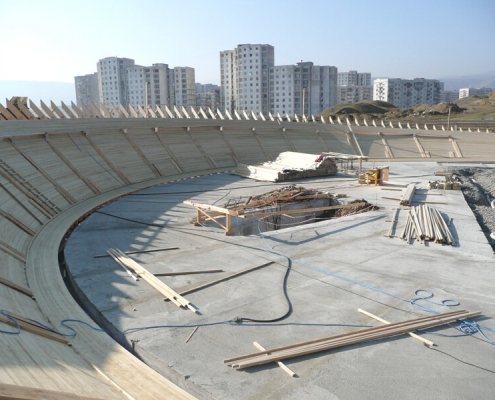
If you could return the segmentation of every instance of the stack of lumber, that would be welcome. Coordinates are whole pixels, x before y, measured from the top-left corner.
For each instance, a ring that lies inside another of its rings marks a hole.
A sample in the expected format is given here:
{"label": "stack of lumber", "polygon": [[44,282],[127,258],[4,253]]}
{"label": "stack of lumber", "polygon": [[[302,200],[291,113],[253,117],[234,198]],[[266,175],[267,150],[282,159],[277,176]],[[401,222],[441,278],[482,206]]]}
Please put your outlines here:
{"label": "stack of lumber", "polygon": [[415,184],[413,183],[408,185],[404,194],[400,202],[400,205],[405,206],[410,206],[412,202],[415,192]]}
{"label": "stack of lumber", "polygon": [[289,185],[260,195],[250,197],[246,200],[233,201],[231,200],[222,206],[225,208],[239,210],[243,210],[253,208],[257,208],[274,205],[282,203],[288,203],[309,200],[313,200],[325,198],[332,198],[333,196],[328,192],[323,192],[313,189],[307,189],[301,186],[293,185]]}
{"label": "stack of lumber", "polygon": [[461,310],[425,317],[418,318],[406,321],[372,328],[368,328],[349,333],[337,335],[272,349],[262,351],[232,358],[224,360],[224,363],[231,365],[234,369],[243,369],[291,358],[356,344],[377,340],[407,333],[415,330],[426,329],[454,322],[460,320],[477,316],[482,312],[470,312]]}
{"label": "stack of lumber", "polygon": [[456,247],[456,242],[447,224],[439,211],[435,208],[424,205],[421,205],[416,207],[412,207],[409,211],[407,218],[406,223],[400,238],[409,243],[414,239],[418,240],[422,242],[427,241],[434,241],[435,243],[448,244]]}
{"label": "stack of lumber", "polygon": [[168,286],[120,250],[118,249],[108,249],[107,251],[117,263],[121,265],[125,270],[129,269],[137,275],[146,281],[157,290],[178,307],[188,309],[196,313],[197,310],[190,302]]}

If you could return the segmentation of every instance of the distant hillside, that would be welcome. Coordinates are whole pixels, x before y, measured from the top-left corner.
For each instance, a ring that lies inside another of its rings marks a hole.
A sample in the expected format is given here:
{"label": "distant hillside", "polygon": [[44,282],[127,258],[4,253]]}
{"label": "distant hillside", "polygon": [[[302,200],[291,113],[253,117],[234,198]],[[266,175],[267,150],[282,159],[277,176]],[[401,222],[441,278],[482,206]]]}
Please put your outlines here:
{"label": "distant hillside", "polygon": [[445,90],[457,90],[463,88],[476,87],[489,87],[495,89],[495,72],[490,72],[488,73],[480,74],[464,76],[441,78],[437,79],[444,83]]}
{"label": "distant hillside", "polygon": [[70,104],[70,100],[75,102],[75,83],[59,82],[22,81],[0,81],[0,101],[3,105],[6,98],[10,100],[14,96],[27,96],[31,100],[38,104],[40,99],[46,102],[53,100],[55,104],[60,104],[60,100]]}
{"label": "distant hillside", "polygon": [[334,117],[343,115],[348,117],[351,121],[356,116],[367,119],[403,120],[416,120],[419,118],[423,118],[432,120],[437,119],[445,119],[451,111],[451,120],[471,120],[476,119],[495,120],[495,92],[492,92],[487,95],[481,96],[473,96],[451,103],[442,103],[434,105],[424,104],[419,104],[412,108],[398,108],[389,103],[381,101],[370,101],[355,103],[339,104],[331,108],[325,110],[320,114],[326,118],[330,115]]}

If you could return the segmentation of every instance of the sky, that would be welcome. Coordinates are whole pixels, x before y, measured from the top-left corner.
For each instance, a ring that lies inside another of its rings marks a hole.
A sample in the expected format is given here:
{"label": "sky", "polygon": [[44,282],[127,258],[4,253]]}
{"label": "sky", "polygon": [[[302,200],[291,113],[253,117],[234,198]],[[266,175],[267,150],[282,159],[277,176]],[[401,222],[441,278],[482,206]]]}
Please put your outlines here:
{"label": "sky", "polygon": [[0,54],[0,98],[30,94],[10,93],[16,81],[74,82],[74,77],[95,72],[97,60],[112,56],[131,58],[139,65],[149,66],[154,63],[167,63],[170,67],[187,66],[195,68],[196,82],[220,84],[219,53],[245,43],[274,45],[276,65],[294,64],[302,60],[311,61],[318,65],[334,65],[341,71],[371,72],[372,77],[409,78],[421,77],[434,79],[491,72],[495,71],[495,0],[282,0],[182,0],[178,1],[160,0],[26,0],[20,1],[0,0],[0,32],[3,39]]}

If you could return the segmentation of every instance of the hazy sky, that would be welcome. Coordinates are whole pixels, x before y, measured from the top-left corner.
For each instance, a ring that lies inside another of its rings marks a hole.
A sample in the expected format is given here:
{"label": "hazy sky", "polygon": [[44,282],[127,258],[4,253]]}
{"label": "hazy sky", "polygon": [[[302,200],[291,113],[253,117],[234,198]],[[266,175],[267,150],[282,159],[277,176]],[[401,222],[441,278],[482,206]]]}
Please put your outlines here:
{"label": "hazy sky", "polygon": [[111,56],[133,58],[137,64],[147,66],[157,62],[166,63],[170,66],[189,66],[196,69],[196,82],[219,84],[219,51],[232,49],[243,43],[272,44],[275,48],[275,64],[295,64],[301,60],[312,61],[317,65],[334,65],[341,71],[355,70],[371,73],[373,77],[384,76],[402,78],[437,78],[495,71],[495,0],[304,0],[179,0],[175,1],[161,0],[24,0],[20,1],[0,0],[0,29],[2,40],[0,60],[0,80],[19,80],[73,82],[74,76],[94,73],[99,59]]}

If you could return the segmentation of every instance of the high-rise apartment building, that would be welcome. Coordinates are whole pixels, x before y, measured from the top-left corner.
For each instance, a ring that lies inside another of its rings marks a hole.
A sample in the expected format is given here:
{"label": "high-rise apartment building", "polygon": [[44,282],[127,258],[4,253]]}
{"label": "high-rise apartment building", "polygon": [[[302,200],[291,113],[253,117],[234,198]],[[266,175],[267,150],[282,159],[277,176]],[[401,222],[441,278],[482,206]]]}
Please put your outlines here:
{"label": "high-rise apartment building", "polygon": [[221,89],[220,93],[221,109],[231,112],[235,109],[249,111],[260,112],[266,115],[270,112],[283,114],[318,114],[323,110],[336,104],[337,88],[337,68],[330,66],[316,66],[311,62],[302,62],[295,65],[274,66],[274,47],[266,44],[241,44],[235,49],[220,52]]}
{"label": "high-rise apartment building", "polygon": [[127,88],[126,69],[135,66],[134,60],[126,58],[108,57],[98,61],[97,66],[98,82],[100,102],[109,108],[111,103],[115,105],[122,104],[127,105],[129,101]]}
{"label": "high-rise apartment building", "polygon": [[170,84],[169,88],[171,101],[176,105],[191,106],[195,106],[196,102],[195,69],[190,67],[176,67],[169,72],[169,78]]}
{"label": "high-rise apartment building", "polygon": [[275,66],[270,68],[269,83],[270,112],[282,115],[292,115],[296,114],[301,115],[316,115],[325,109],[336,105],[337,87],[337,68],[332,66],[316,66],[311,62],[301,62],[296,65],[291,65]]}
{"label": "high-rise apartment building", "polygon": [[196,83],[196,106],[206,108],[211,108],[213,111],[220,107],[220,86],[213,84],[206,84]]}
{"label": "high-rise apartment building", "polygon": [[363,101],[372,100],[373,94],[373,89],[371,85],[371,73],[359,73],[356,71],[351,71],[347,72],[338,72],[338,84],[337,103],[353,103]]}
{"label": "high-rise apartment building", "polygon": [[225,110],[232,111],[235,109],[240,110],[268,113],[269,109],[268,82],[268,69],[274,65],[274,47],[266,44],[240,44],[233,50],[220,51],[221,92],[221,108]]}
{"label": "high-rise apartment building", "polygon": [[[97,73],[75,78],[76,88],[76,93],[81,93],[78,97],[78,106],[80,100],[88,104],[88,99],[95,104],[103,103],[107,109],[111,110],[110,103],[118,108],[119,104],[128,109],[130,104],[135,110],[139,104],[144,108],[148,105],[152,107],[168,105],[174,105],[195,106],[196,102],[195,79],[195,72],[193,67],[181,67],[169,68],[168,64],[158,63],[148,66],[135,65],[134,60],[126,58],[109,57],[97,61]],[[95,99],[95,89],[98,94]]]}
{"label": "high-rise apartment building", "polygon": [[437,80],[418,78],[412,80],[398,79],[375,79],[373,89],[373,100],[380,100],[389,102],[400,108],[407,108],[412,107],[418,104],[436,104],[440,102],[440,93],[442,86],[441,82]]}
{"label": "high-rise apartment building", "polygon": [[98,86],[98,74],[96,73],[81,76],[77,76],[73,79],[75,79],[76,102],[79,108],[83,103],[89,107],[91,103],[97,105],[100,100]]}
{"label": "high-rise apartment building", "polygon": [[340,86],[371,86],[371,73],[360,73],[352,70],[348,72],[338,72],[337,85]]}

